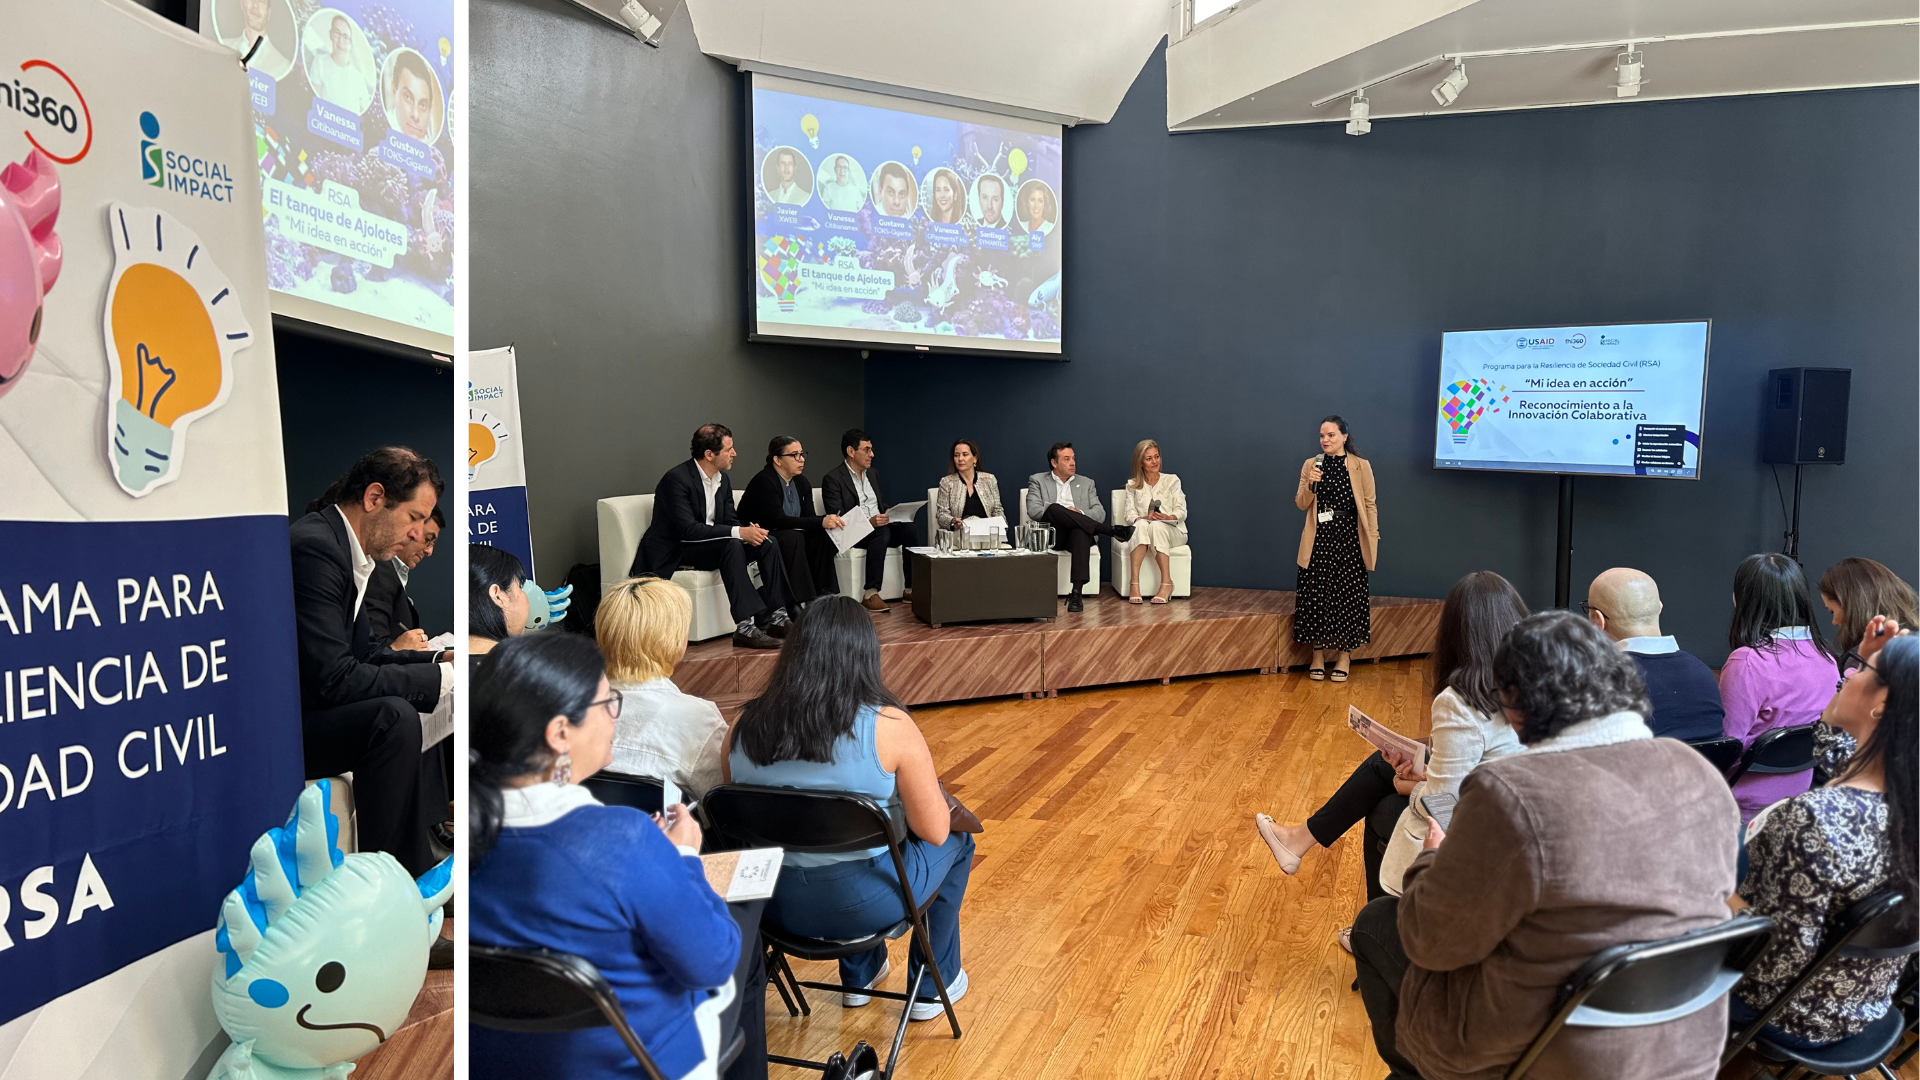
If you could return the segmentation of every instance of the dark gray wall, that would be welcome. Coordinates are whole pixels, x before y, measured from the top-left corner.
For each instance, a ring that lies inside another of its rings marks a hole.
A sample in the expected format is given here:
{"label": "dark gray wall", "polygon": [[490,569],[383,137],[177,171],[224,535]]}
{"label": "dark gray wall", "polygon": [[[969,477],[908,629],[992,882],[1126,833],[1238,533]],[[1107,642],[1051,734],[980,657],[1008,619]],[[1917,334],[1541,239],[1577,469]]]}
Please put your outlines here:
{"label": "dark gray wall", "polygon": [[1165,127],[1165,52],[1152,56],[1111,124],[1071,129],[1066,150],[1065,346],[1072,362],[928,359],[876,353],[867,366],[867,427],[901,479],[932,481],[954,436],[976,437],[1004,490],[1045,467],[1045,448],[1057,438],[1077,442],[1082,471],[1110,488],[1124,481],[1134,441],[1154,436],[1190,494],[1196,584],[1291,589],[1301,518],[1290,495],[1321,415],[1342,412],[1378,477],[1382,539],[1376,594],[1440,597],[1462,573],[1487,567],[1509,576],[1537,608],[1552,603],[1557,480],[1552,477],[1438,472],[1430,467],[1440,332],[1447,329],[1708,317],[1714,319],[1703,481],[1577,480],[1573,599],[1601,568],[1636,565],[1661,581],[1670,632],[1712,664],[1723,659],[1732,570],[1745,554],[1779,548],[1784,518],[1768,468],[1759,462],[1758,421],[1765,370],[1782,365],[1846,366],[1854,369],[1850,463],[1808,469],[1801,554],[1812,577],[1843,555],[1868,555],[1916,577],[1916,284],[1916,94],[1912,88],[1641,104],[1382,122],[1361,139],[1335,125],[1170,136]]}
{"label": "dark gray wall", "polygon": [[747,267],[742,238],[744,157],[741,76],[699,52],[686,14],[671,23],[657,50],[561,0],[475,0],[470,9],[473,42],[471,340],[476,348],[517,345],[532,528],[543,584],[556,586],[573,562],[598,562],[594,502],[601,497],[651,492],[663,471],[685,458],[692,429],[711,420],[731,426],[741,447],[736,486],[759,468],[768,437],[797,435],[815,457],[808,472],[816,478],[837,462],[837,435],[862,417],[861,362],[855,352],[745,343]]}
{"label": "dark gray wall", "polygon": [[[454,470],[465,457],[455,450],[452,368],[317,338],[275,326],[275,344],[290,517],[295,518],[364,453],[383,444],[407,445],[434,459],[449,489],[442,501],[443,515],[456,527],[460,520],[452,493]],[[452,599],[454,563],[449,544],[443,543],[409,575],[408,590],[430,635],[454,630]]]}

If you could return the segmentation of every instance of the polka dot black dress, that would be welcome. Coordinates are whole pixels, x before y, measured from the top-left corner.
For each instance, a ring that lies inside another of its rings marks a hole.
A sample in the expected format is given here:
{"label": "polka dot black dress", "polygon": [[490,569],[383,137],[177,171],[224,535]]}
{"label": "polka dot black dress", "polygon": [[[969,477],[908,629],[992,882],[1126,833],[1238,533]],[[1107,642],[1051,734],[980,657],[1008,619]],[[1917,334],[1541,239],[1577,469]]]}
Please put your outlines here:
{"label": "polka dot black dress", "polygon": [[1317,524],[1308,567],[1299,568],[1294,626],[1295,642],[1309,646],[1347,652],[1370,642],[1370,589],[1359,541],[1357,511],[1345,455],[1323,459],[1321,480],[1317,486],[1317,512],[1333,511],[1335,520]]}

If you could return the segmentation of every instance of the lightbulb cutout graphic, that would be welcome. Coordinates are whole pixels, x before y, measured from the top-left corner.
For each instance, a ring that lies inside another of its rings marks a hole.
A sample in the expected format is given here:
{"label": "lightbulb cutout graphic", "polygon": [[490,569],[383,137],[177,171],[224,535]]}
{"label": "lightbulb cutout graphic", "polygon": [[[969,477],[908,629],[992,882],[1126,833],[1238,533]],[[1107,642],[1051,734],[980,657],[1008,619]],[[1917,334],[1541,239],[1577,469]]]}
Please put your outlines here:
{"label": "lightbulb cutout graphic", "polygon": [[1023,149],[1015,148],[1009,153],[1008,164],[1013,179],[1017,184],[1021,176],[1026,170],[1028,159]]}
{"label": "lightbulb cutout graphic", "polygon": [[224,405],[232,391],[234,354],[252,343],[253,333],[231,284],[194,232],[164,211],[114,202],[108,206],[108,225],[115,258],[103,319],[112,406],[107,419],[107,454],[118,484],[131,496],[142,497],[178,478],[184,466],[188,431],[195,421]]}
{"label": "lightbulb cutout graphic", "polygon": [[816,149],[818,148],[818,136],[820,129],[820,124],[816,116],[810,113],[801,118],[800,125],[802,132],[808,139],[811,146]]}
{"label": "lightbulb cutout graphic", "polygon": [[468,481],[472,483],[479,468],[496,457],[501,443],[511,436],[506,425],[483,409],[469,408],[467,450]]}

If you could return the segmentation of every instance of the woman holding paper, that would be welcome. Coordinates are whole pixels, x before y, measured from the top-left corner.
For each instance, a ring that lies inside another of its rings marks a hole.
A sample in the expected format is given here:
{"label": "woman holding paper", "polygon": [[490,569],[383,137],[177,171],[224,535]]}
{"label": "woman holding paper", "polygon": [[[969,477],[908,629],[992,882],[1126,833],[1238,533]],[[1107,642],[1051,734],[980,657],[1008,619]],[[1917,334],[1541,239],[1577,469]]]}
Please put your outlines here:
{"label": "woman holding paper", "polygon": [[[1317,813],[1300,825],[1281,825],[1265,814],[1256,814],[1256,827],[1285,874],[1295,874],[1304,855],[1316,847],[1328,847],[1360,820],[1368,821],[1368,836],[1363,851],[1368,899],[1400,892],[1398,874],[1387,887],[1385,861],[1406,856],[1398,865],[1402,873],[1425,835],[1425,818],[1409,805],[1414,795],[1457,793],[1462,778],[1482,761],[1517,752],[1521,743],[1500,713],[1492,686],[1492,662],[1502,639],[1528,612],[1523,600],[1502,576],[1484,571],[1466,575],[1451,588],[1442,609],[1432,664],[1434,697],[1431,708],[1431,748],[1425,763],[1390,764],[1378,751],[1367,758]],[[1398,850],[1416,825],[1411,854]],[[1348,931],[1341,930],[1341,945],[1347,946]]]}
{"label": "woman holding paper", "polygon": [[1004,510],[998,490],[996,477],[980,470],[981,456],[975,440],[965,438],[954,441],[950,451],[950,471],[939,482],[936,495],[934,517],[940,529],[961,529],[966,519],[1000,518],[1004,523]]}
{"label": "woman holding paper", "polygon": [[[593,963],[615,988],[628,1020],[665,1075],[700,1080],[714,1079],[721,1048],[721,1013],[735,997],[734,977],[743,956],[740,926],[707,882],[698,853],[702,831],[683,805],[670,806],[660,823],[631,808],[603,806],[578,783],[610,762],[621,697],[610,690],[600,653],[590,640],[572,634],[542,633],[503,641],[475,664],[471,717],[470,834],[473,865],[467,902],[472,943],[513,949],[548,949],[580,956]],[[506,1032],[475,1025],[469,1034],[473,1077],[629,1078],[635,1075],[633,1057],[611,1027],[543,1034]]]}
{"label": "woman holding paper", "polygon": [[[1319,426],[1320,453],[1303,464],[1296,494],[1296,506],[1307,513],[1297,559],[1299,569],[1294,626],[1295,641],[1313,649],[1310,679],[1346,682],[1353,649],[1370,641],[1370,594],[1367,573],[1375,569],[1379,536],[1371,463],[1355,454],[1344,418],[1331,414]],[[1325,664],[1327,653],[1334,653],[1334,666],[1329,674]]]}

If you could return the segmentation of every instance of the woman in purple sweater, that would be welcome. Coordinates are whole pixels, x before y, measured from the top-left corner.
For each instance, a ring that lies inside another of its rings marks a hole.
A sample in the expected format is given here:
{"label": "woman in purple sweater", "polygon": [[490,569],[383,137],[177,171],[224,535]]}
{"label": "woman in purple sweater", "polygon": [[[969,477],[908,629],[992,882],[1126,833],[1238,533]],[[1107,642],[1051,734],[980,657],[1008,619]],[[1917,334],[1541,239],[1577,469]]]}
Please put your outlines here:
{"label": "woman in purple sweater", "polygon": [[[1809,590],[1798,564],[1782,554],[1761,554],[1748,557],[1736,570],[1733,595],[1734,611],[1729,633],[1730,652],[1718,680],[1725,712],[1724,733],[1748,747],[1770,730],[1814,724],[1833,695],[1835,660],[1821,634]],[[1809,790],[1812,769],[1792,774],[1745,774],[1733,789],[1744,823],[1766,806]]]}

